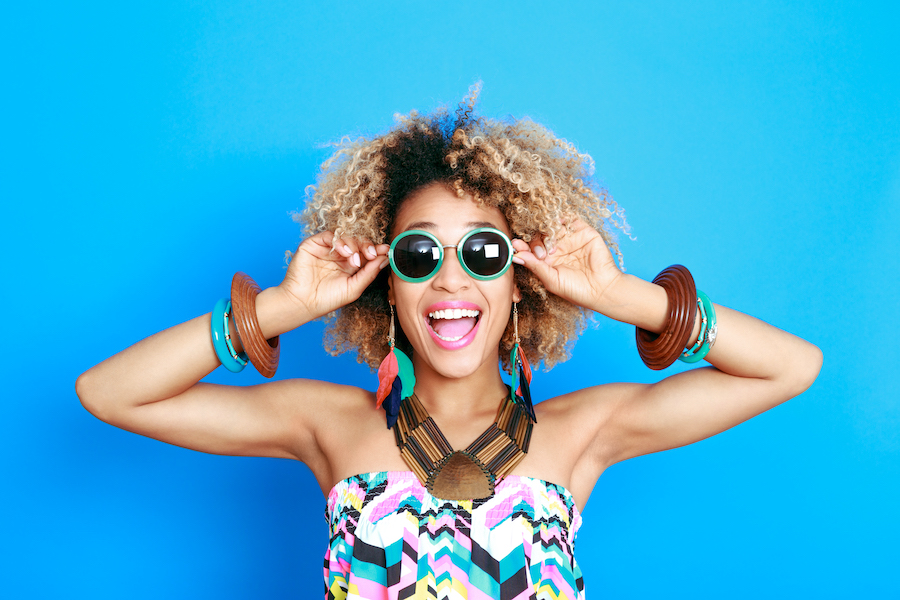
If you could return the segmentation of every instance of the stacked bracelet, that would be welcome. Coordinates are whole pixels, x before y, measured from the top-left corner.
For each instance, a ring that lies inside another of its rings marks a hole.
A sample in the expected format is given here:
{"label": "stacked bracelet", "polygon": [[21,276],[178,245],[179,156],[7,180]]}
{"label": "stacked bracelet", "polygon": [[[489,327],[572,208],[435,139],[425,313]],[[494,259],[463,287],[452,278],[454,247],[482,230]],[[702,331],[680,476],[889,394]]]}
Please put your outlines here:
{"label": "stacked bracelet", "polygon": [[701,317],[701,330],[697,341],[693,347],[684,351],[678,359],[688,363],[696,363],[706,357],[715,342],[717,335],[717,326],[715,310],[708,296],[701,291],[697,290],[697,302]]}
{"label": "stacked bracelet", "polygon": [[653,281],[665,289],[667,295],[669,311],[663,332],[658,334],[637,327],[636,334],[637,347],[641,358],[648,367],[655,370],[661,370],[671,365],[678,359],[689,339],[694,326],[696,315],[695,305],[697,294],[694,280],[687,268],[681,265],[672,265],[661,272]]}
{"label": "stacked bracelet", "polygon": [[231,339],[228,322],[231,309],[231,301],[223,298],[216,303],[211,316],[211,333],[214,350],[221,363],[230,371],[236,373],[241,371],[246,366],[248,359],[245,353],[237,353],[234,348]]}
{"label": "stacked bracelet", "polygon": [[231,292],[235,324],[244,349],[250,361],[263,376],[269,378],[274,376],[279,361],[280,349],[278,336],[268,340],[264,339],[256,314],[256,297],[261,291],[259,286],[246,273],[238,272],[233,278]]}

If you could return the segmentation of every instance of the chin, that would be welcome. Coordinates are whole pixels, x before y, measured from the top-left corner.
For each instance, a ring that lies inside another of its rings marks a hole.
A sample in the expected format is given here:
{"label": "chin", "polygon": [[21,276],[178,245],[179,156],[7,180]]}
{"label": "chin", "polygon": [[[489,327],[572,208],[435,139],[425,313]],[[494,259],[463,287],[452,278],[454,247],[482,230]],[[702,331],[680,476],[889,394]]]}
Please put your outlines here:
{"label": "chin", "polygon": [[484,358],[483,353],[457,351],[449,355],[435,356],[422,357],[429,368],[442,377],[449,379],[462,379],[476,374],[490,359],[492,368],[496,368],[497,359],[495,353],[488,359]]}

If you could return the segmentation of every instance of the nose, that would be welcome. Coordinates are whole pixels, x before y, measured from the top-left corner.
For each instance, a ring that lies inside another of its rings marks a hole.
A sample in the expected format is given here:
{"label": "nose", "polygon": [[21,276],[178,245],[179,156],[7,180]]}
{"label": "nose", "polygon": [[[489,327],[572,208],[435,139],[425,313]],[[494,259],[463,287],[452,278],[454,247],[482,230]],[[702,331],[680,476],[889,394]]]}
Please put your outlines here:
{"label": "nose", "polygon": [[432,286],[436,289],[440,289],[452,293],[468,288],[471,283],[472,279],[464,269],[460,262],[456,251],[457,247],[453,245],[444,246],[444,259],[440,268],[432,280]]}

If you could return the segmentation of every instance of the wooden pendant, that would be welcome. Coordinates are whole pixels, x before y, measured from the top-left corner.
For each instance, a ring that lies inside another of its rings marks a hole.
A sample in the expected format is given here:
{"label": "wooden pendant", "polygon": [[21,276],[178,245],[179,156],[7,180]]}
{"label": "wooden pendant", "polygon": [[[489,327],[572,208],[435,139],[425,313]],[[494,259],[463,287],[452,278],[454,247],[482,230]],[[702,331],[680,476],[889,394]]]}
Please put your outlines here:
{"label": "wooden pendant", "polygon": [[477,458],[464,451],[455,451],[441,461],[429,476],[426,487],[431,494],[436,497],[455,501],[487,498],[493,495],[494,491],[493,477],[484,467]]}

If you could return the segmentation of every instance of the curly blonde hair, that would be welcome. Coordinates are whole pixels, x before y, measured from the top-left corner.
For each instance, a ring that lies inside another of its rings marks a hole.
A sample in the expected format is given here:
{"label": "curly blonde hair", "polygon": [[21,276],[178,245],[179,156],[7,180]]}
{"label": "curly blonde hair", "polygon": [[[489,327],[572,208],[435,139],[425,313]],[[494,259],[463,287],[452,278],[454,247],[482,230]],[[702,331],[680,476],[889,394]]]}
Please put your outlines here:
{"label": "curly blonde hair", "polygon": [[[553,135],[548,129],[528,119],[499,121],[476,116],[473,109],[480,88],[476,85],[452,115],[444,108],[427,115],[396,116],[397,124],[386,133],[370,139],[342,140],[334,154],[324,163],[316,185],[307,188],[311,198],[305,210],[294,217],[312,234],[328,230],[339,236],[365,238],[377,244],[387,243],[395,216],[405,198],[428,185],[441,184],[461,197],[469,194],[475,201],[502,211],[514,236],[527,241],[543,235],[551,245],[566,234],[566,224],[580,218],[597,229],[621,265],[623,259],[609,225],[627,231],[623,213],[605,190],[591,179],[594,163],[590,156],[580,152],[570,143]],[[538,278],[522,266],[514,265],[515,282],[523,297],[518,308],[519,334],[524,352],[536,366],[542,361],[547,369],[569,357],[572,346],[584,328],[590,312],[548,292]],[[328,316],[331,320],[325,332],[325,347],[333,354],[356,350],[358,360],[375,369],[390,349],[387,340],[390,317],[386,268],[355,302]],[[499,346],[499,357],[507,371],[514,338],[511,318]],[[408,353],[413,349],[398,327],[397,346]]]}

